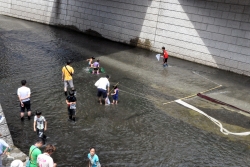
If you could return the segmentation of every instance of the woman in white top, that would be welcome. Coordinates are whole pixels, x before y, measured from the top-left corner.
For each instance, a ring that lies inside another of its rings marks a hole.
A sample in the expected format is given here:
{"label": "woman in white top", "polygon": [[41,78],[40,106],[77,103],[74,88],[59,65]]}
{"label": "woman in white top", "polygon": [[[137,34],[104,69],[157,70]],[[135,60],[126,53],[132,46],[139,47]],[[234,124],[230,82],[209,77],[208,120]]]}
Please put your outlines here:
{"label": "woman in white top", "polygon": [[56,150],[55,146],[54,146],[50,144],[48,144],[45,149],[43,154],[40,154],[37,158],[37,162],[39,167],[56,167],[57,164],[52,161],[54,160],[50,157],[52,153]]}
{"label": "woman in white top", "polygon": [[11,166],[9,167],[23,167],[24,165],[22,161],[17,159],[17,160],[12,161]]}

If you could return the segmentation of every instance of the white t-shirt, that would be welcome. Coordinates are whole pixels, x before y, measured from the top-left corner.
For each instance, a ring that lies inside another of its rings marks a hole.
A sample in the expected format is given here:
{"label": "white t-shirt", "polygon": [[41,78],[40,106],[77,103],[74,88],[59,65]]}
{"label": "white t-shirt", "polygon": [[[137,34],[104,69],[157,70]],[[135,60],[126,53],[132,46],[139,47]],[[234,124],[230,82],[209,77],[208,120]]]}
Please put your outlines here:
{"label": "white t-shirt", "polygon": [[40,129],[44,129],[44,122],[46,121],[44,116],[40,116],[39,119],[36,115],[34,118],[34,122],[36,122],[37,128]]}
{"label": "white t-shirt", "polygon": [[98,89],[102,89],[106,90],[106,87],[110,87],[110,85],[109,80],[105,77],[100,78],[97,82],[97,87]]}
{"label": "white t-shirt", "polygon": [[[23,86],[19,88],[18,87],[17,93],[18,97],[19,95],[21,99],[26,97],[31,94],[30,88],[26,87],[27,86]],[[25,102],[30,100],[30,98],[29,98],[22,100],[22,102]]]}
{"label": "white t-shirt", "polygon": [[37,160],[38,165],[39,163],[39,167],[53,167],[54,163],[52,158],[51,158],[49,154],[45,153],[38,155]]}

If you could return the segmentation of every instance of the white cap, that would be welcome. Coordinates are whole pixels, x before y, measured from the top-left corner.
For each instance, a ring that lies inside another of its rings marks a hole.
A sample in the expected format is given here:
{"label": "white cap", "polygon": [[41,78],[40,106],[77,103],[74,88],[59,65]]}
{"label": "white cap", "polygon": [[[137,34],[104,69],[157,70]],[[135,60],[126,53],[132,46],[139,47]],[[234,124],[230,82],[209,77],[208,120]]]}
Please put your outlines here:
{"label": "white cap", "polygon": [[17,160],[12,161],[11,166],[9,167],[23,167],[23,162],[22,161],[17,159]]}

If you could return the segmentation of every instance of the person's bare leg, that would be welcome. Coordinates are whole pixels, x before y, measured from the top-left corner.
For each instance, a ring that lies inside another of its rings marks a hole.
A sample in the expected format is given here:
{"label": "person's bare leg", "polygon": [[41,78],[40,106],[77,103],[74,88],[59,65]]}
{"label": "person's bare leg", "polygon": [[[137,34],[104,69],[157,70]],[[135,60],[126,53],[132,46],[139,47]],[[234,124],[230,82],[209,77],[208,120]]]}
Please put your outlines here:
{"label": "person's bare leg", "polygon": [[105,100],[105,105],[108,105],[108,101],[106,97]]}
{"label": "person's bare leg", "polygon": [[24,112],[20,112],[20,117],[23,118],[24,116]]}
{"label": "person's bare leg", "polygon": [[102,99],[103,98],[99,97],[99,101],[102,106]]}
{"label": "person's bare leg", "polygon": [[67,90],[67,86],[64,85],[64,93],[66,97],[68,95]]}

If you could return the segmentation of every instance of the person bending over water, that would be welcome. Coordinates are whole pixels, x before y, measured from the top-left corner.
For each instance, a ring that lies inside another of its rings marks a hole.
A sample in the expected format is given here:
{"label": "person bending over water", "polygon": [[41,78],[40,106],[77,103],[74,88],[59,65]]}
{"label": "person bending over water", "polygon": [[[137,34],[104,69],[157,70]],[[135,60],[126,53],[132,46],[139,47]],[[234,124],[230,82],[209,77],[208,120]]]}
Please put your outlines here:
{"label": "person bending over water", "polygon": [[99,74],[100,65],[99,61],[100,63],[100,60],[98,60],[92,64],[92,68],[93,68],[92,74],[96,73]]}
{"label": "person bending over water", "polygon": [[87,61],[88,61],[89,68],[90,66],[91,68],[92,62],[95,58],[96,57],[92,57],[86,60]]}

